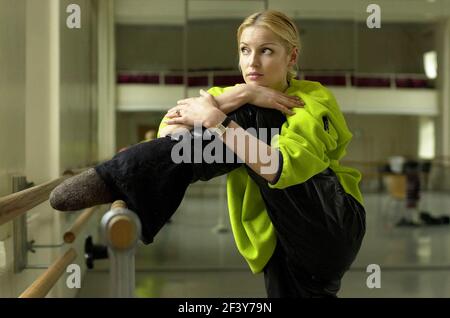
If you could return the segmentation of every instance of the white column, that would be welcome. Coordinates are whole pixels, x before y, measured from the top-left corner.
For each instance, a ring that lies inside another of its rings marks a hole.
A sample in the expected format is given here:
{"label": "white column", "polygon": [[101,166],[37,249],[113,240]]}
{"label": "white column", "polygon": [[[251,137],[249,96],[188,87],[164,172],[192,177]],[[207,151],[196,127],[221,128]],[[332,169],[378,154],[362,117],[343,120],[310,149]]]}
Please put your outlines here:
{"label": "white column", "polygon": [[439,81],[440,105],[441,121],[441,143],[442,156],[450,157],[450,17],[441,22],[438,40],[440,42],[438,54],[439,67],[438,71]]}
{"label": "white column", "polygon": [[59,0],[52,0],[32,1],[28,0],[26,4],[26,94],[26,157],[26,174],[28,179],[38,184],[60,176],[59,167],[59,140],[60,135],[59,126],[59,43]]}
{"label": "white column", "polygon": [[450,18],[445,18],[437,24],[436,31],[436,45],[438,61],[438,76],[437,81],[439,112],[436,121],[436,158],[440,159],[444,156],[444,166],[440,165],[435,166],[434,169],[432,184],[439,189],[450,189],[449,161],[450,155],[450,70]]}
{"label": "white column", "polygon": [[98,158],[101,160],[109,159],[116,151],[116,105],[115,100],[116,82],[115,59],[114,6],[114,2],[109,0],[99,0],[98,5],[98,11],[99,15],[98,20],[98,112]]}

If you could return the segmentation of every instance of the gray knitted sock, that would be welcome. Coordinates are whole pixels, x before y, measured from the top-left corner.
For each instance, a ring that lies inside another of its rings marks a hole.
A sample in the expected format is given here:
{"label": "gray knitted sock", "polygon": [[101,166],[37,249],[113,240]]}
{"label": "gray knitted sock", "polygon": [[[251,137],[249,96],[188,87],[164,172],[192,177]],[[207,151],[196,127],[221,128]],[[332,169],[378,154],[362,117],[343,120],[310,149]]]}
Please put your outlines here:
{"label": "gray knitted sock", "polygon": [[55,188],[51,193],[49,198],[50,204],[54,209],[62,211],[71,211],[78,210],[97,205],[113,202],[114,198],[108,190],[103,180],[99,177],[94,168],[91,168],[80,174],[66,180]]}

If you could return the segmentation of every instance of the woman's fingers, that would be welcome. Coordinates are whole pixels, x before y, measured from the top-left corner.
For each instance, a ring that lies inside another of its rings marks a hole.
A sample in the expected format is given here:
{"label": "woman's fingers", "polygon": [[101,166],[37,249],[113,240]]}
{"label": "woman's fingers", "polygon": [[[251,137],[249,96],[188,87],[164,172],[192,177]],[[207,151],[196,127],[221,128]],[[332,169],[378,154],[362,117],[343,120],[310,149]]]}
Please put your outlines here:
{"label": "woman's fingers", "polygon": [[305,103],[303,101],[299,100],[290,100],[289,103],[290,106],[291,104],[291,107],[304,107]]}
{"label": "woman's fingers", "polygon": [[177,113],[175,112],[180,111],[185,107],[190,105],[184,104],[180,104],[171,108],[167,111],[167,114],[172,113]]}
{"label": "woman's fingers", "polygon": [[185,124],[184,119],[181,117],[175,117],[177,118],[168,119],[170,120],[165,120],[165,123],[169,125],[178,124]]}
{"label": "woman's fingers", "polygon": [[166,113],[165,117],[171,118],[176,117],[180,117],[180,112],[177,110],[170,110]]}
{"label": "woman's fingers", "polygon": [[283,113],[287,115],[293,115],[294,113],[294,112],[290,110],[290,109],[279,103],[276,104],[276,109],[277,109]]}
{"label": "woman's fingers", "polygon": [[168,110],[167,113],[169,113],[177,111],[179,108],[180,110],[180,106],[182,105],[178,105],[178,106],[173,107]]}
{"label": "woman's fingers", "polygon": [[280,110],[286,115],[294,115],[295,113],[289,109],[284,107]]}
{"label": "woman's fingers", "polygon": [[290,100],[302,102],[304,101],[299,97],[294,95],[289,95],[283,94],[280,96],[282,96]]}
{"label": "woman's fingers", "polygon": [[284,113],[288,115],[294,115],[295,113],[289,109],[287,108],[286,108]]}
{"label": "woman's fingers", "polygon": [[280,92],[276,92],[275,94],[272,98],[279,103],[286,107],[290,108],[299,107],[303,107],[305,104],[303,100],[300,97],[296,96],[288,95]]}
{"label": "woman's fingers", "polygon": [[175,112],[171,112],[173,113],[169,113],[164,116],[167,118],[174,118],[181,117]]}
{"label": "woman's fingers", "polygon": [[283,94],[284,96],[289,98],[292,99],[297,100],[301,100],[301,98],[299,96],[295,95],[291,95]]}
{"label": "woman's fingers", "polygon": [[304,107],[305,103],[300,99],[296,98],[286,98],[282,100],[282,104],[286,107],[291,108],[300,107],[298,108]]}
{"label": "woman's fingers", "polygon": [[293,96],[287,95],[289,96],[284,96],[288,98],[286,99],[289,100],[289,101],[304,105],[304,101],[299,97],[297,96]]}

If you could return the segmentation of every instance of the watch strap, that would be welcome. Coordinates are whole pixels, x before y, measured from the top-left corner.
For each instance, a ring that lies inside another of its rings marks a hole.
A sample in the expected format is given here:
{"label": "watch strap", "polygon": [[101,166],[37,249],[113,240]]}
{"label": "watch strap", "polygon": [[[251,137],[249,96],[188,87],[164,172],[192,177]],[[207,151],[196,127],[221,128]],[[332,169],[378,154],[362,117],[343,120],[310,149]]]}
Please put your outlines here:
{"label": "watch strap", "polygon": [[222,126],[226,128],[230,123],[232,120],[228,115],[221,124]]}
{"label": "watch strap", "polygon": [[214,127],[214,129],[219,136],[222,136],[225,132],[228,126],[232,119],[231,118],[227,116],[221,123]]}

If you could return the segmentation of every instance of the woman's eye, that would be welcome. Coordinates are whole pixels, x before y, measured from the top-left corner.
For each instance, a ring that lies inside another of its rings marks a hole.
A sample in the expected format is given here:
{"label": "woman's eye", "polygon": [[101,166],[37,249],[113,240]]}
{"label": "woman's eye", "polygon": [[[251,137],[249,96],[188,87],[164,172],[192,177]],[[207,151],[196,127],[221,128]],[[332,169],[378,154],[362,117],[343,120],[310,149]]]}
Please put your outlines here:
{"label": "woman's eye", "polygon": [[265,48],[262,50],[264,54],[268,54],[272,53],[272,50],[268,48]]}
{"label": "woman's eye", "polygon": [[248,49],[244,47],[242,49],[241,47],[241,52],[245,54],[248,53]]}

